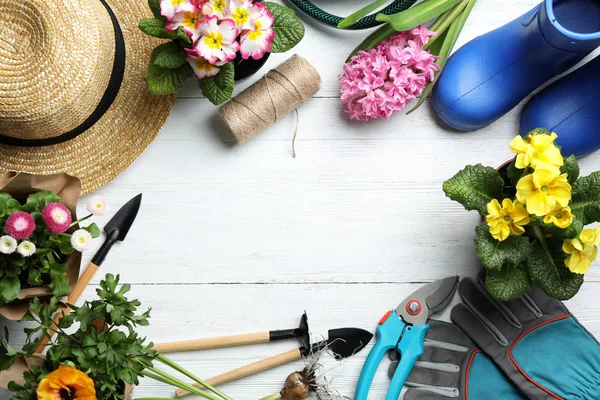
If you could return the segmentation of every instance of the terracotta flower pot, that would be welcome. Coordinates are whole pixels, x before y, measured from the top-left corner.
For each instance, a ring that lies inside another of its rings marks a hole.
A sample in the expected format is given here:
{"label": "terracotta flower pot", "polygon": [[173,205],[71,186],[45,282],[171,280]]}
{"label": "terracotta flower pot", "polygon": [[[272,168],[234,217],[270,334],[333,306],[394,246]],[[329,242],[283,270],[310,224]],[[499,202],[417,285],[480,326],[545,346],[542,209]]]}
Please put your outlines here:
{"label": "terracotta flower pot", "polygon": [[[44,176],[39,176],[21,173],[10,172],[0,176],[0,192],[8,193],[16,199],[25,201],[28,195],[41,191],[51,191],[57,194],[71,212],[74,220],[76,219],[76,204],[80,194],[81,186],[79,179],[65,174],[59,174]],[[49,299],[52,294],[47,284],[41,286],[24,288],[20,290],[16,300],[11,303],[0,306],[0,315],[10,320],[18,320],[22,318],[28,309],[30,299],[37,297],[41,299]],[[65,260],[67,267],[67,280],[70,286],[74,287],[78,279],[81,262],[81,256],[80,252],[75,252]]]}

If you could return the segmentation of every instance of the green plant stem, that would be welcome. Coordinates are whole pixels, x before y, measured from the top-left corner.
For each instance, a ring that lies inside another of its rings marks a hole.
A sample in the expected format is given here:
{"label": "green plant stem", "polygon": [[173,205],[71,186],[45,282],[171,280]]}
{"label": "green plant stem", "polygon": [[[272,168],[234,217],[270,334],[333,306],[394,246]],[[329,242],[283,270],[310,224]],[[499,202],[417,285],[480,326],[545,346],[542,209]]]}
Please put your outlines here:
{"label": "green plant stem", "polygon": [[214,387],[201,380],[201,379],[188,371],[184,368],[179,365],[166,357],[160,354],[156,357],[156,360],[168,366],[185,375],[199,384],[226,400],[232,400],[231,398]]}
{"label": "green plant stem", "polygon": [[389,24],[385,24],[373,32],[358,45],[350,54],[346,60],[346,62],[349,62],[351,58],[355,55],[360,51],[371,49],[384,40],[396,33],[396,30]]}
{"label": "green plant stem", "polygon": [[536,237],[540,242],[544,250],[550,257],[551,260],[552,258],[550,252],[547,246],[546,240],[541,225],[534,225],[533,227],[533,231]]}
{"label": "green plant stem", "polygon": [[280,393],[275,393],[275,394],[264,397],[259,400],[277,400],[281,399],[281,397]]}
{"label": "green plant stem", "polygon": [[389,0],[375,0],[374,2],[364,7],[353,13],[338,23],[337,28],[339,29],[343,29],[348,27],[352,25],[365,16],[369,14],[380,7],[389,2]]}
{"label": "green plant stem", "polygon": [[459,18],[457,18],[451,23],[439,54],[440,58],[436,63],[440,67],[440,71],[437,72],[433,82],[430,82],[422,93],[420,98],[416,105],[406,113],[410,114],[419,108],[424,102],[436,83],[444,68],[446,63],[469,16],[477,1],[478,0],[465,0],[469,2],[463,10]]}
{"label": "green plant stem", "polygon": [[388,22],[398,31],[405,31],[413,28],[439,16],[456,5],[463,0],[429,0],[415,6],[406,10],[393,15],[387,15],[381,13],[377,15],[376,20],[382,22]]}
{"label": "green plant stem", "polygon": [[429,28],[431,30],[437,32],[439,28],[440,25],[445,21],[449,14],[453,9],[451,9],[441,14],[434,22]]}
{"label": "green plant stem", "polygon": [[72,227],[92,217],[93,215],[94,214],[89,214],[89,215],[71,223],[70,227]]}
{"label": "green plant stem", "polygon": [[197,388],[178,379],[154,367],[146,367],[147,370],[153,372],[150,373],[146,371],[142,372],[142,376],[143,375],[167,384],[173,386],[183,389],[200,396],[206,398],[210,400],[221,400],[221,398],[209,392],[206,392]]}
{"label": "green plant stem", "polygon": [[422,47],[424,50],[428,50],[432,45],[451,25],[467,6],[470,0],[465,0],[458,4],[451,10],[449,12],[445,19],[435,29],[431,28],[431,30],[438,33],[438,35],[430,38],[428,43]]}

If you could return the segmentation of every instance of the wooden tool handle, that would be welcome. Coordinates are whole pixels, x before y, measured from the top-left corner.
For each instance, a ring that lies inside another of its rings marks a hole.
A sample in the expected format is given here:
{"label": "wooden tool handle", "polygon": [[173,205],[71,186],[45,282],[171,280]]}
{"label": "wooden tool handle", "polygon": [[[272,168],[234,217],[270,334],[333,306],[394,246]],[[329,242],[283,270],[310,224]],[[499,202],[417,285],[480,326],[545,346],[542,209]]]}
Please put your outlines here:
{"label": "wooden tool handle", "polygon": [[263,332],[257,333],[236,335],[221,337],[201,339],[178,342],[155,344],[153,348],[160,353],[176,352],[181,351],[201,350],[226,347],[251,344],[266,343],[270,342],[270,336],[269,332]]}
{"label": "wooden tool handle", "polygon": [[[211,378],[204,380],[207,383],[212,386],[216,386],[250,376],[263,371],[270,369],[301,359],[302,355],[299,348],[250,364]],[[180,398],[191,393],[182,389],[176,390],[176,397]],[[204,388],[199,384],[194,382],[193,387]]]}
{"label": "wooden tool handle", "polygon": [[[67,299],[68,304],[75,304],[97,271],[99,267],[95,263],[90,263],[86,268],[76,283]],[[67,315],[71,311],[69,307],[63,307],[57,311],[54,317],[54,326],[58,326],[58,322],[62,316]],[[46,336],[41,337],[41,344],[36,349],[36,353],[41,354],[44,350],[50,339]]]}

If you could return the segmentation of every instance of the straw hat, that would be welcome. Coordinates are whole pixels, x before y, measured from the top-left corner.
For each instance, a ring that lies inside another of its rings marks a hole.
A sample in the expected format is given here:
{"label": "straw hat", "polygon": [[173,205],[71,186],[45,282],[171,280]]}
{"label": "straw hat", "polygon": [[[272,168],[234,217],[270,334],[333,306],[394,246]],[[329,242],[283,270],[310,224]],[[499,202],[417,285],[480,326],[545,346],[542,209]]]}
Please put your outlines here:
{"label": "straw hat", "polygon": [[80,178],[84,194],[96,189],[114,178],[134,161],[152,141],[165,121],[175,100],[174,96],[159,97],[150,95],[146,90],[144,78],[151,51],[160,42],[142,33],[137,27],[139,19],[153,16],[145,0],[0,0],[0,174],[11,171],[45,174],[64,172]]}

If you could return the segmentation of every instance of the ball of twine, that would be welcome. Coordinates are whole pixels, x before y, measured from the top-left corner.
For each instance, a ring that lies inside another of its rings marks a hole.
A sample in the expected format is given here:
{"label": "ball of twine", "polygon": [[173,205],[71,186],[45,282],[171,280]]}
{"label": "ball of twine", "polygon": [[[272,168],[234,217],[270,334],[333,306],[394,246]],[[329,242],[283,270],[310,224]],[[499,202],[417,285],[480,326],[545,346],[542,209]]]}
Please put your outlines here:
{"label": "ball of twine", "polygon": [[219,113],[220,117],[230,130],[236,139],[238,143],[244,143],[259,134],[284,115],[288,113],[320,90],[321,79],[315,68],[303,58],[296,55],[294,55],[278,67],[268,72],[265,76],[220,108]]}

